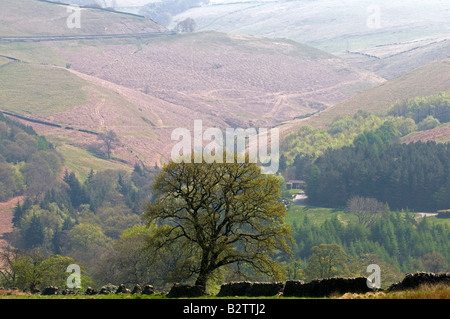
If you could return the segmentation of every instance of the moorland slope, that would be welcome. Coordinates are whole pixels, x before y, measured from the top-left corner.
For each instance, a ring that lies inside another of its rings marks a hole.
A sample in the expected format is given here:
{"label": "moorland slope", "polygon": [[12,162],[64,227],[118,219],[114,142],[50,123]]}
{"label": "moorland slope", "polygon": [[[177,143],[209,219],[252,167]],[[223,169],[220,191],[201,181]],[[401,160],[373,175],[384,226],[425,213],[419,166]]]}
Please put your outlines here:
{"label": "moorland slope", "polygon": [[[90,151],[98,142],[95,135],[82,132],[87,130],[97,133],[114,130],[121,141],[112,154],[117,165],[133,165],[136,161],[152,165],[166,161],[171,149],[170,133],[176,127],[192,127],[194,119],[202,119],[205,127],[268,127],[329,108],[360,92],[383,83],[383,78],[353,66],[338,57],[290,40],[207,32],[175,34],[145,18],[102,10],[84,9],[80,12],[81,29],[69,29],[66,24],[69,14],[65,6],[30,0],[20,1],[0,0],[0,19],[5,22],[0,28],[0,50],[3,66],[0,70],[1,110],[46,122],[58,123],[59,127],[31,123],[39,133],[47,136],[66,155],[70,167],[81,167],[89,163],[100,168],[105,159]],[[87,155],[92,161],[84,161]],[[152,36],[138,36],[144,33]]]}

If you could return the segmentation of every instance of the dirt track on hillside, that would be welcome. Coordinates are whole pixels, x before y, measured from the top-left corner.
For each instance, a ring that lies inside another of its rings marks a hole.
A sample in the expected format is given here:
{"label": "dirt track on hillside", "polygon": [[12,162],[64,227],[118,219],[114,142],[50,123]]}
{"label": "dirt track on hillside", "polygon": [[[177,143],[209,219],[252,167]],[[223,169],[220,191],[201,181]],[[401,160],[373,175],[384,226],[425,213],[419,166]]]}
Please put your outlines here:
{"label": "dirt track on hillside", "polygon": [[104,46],[101,51],[85,46],[75,53],[59,48],[54,48],[72,64],[70,69],[139,92],[144,92],[153,97],[186,109],[186,114],[197,111],[203,119],[210,118],[225,120],[227,126],[238,127],[256,126],[261,127],[270,127],[297,116],[314,112],[344,100],[363,87],[371,87],[381,83],[382,79],[347,65],[341,60],[316,52],[312,53],[304,48],[285,41],[265,41],[259,38],[249,37],[226,36],[214,33],[203,33],[191,35],[181,35],[174,37],[161,37],[154,41],[144,42],[139,45],[133,44],[121,44]]}

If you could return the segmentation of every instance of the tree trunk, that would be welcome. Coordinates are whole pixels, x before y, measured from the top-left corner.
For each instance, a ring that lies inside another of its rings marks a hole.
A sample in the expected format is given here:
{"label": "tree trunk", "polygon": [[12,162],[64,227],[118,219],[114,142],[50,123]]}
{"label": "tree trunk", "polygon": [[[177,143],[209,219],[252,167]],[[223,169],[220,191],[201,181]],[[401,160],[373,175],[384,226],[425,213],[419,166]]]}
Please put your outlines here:
{"label": "tree trunk", "polygon": [[199,274],[195,283],[195,285],[203,286],[205,290],[206,289],[206,285],[210,275],[211,275],[212,271],[211,266],[210,253],[208,250],[204,250],[203,253]]}
{"label": "tree trunk", "polygon": [[205,290],[206,288],[207,281],[208,279],[208,275],[204,273],[200,273],[195,283],[195,285],[204,287]]}

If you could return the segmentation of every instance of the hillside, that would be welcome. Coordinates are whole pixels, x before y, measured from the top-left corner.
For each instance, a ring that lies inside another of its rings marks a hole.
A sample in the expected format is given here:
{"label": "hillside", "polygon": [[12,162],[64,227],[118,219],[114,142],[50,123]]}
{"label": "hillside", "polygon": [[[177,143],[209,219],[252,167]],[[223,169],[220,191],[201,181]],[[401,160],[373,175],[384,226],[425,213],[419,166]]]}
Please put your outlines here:
{"label": "hillside", "polygon": [[[212,30],[230,33],[238,33],[253,34],[271,37],[283,37],[320,48],[328,52],[338,52],[366,48],[385,43],[388,38],[397,42],[400,37],[403,41],[415,39],[419,36],[424,37],[447,34],[449,28],[448,13],[450,7],[448,2],[440,0],[431,2],[418,0],[408,1],[407,6],[403,3],[384,0],[374,2],[369,0],[356,1],[352,0],[335,1],[331,0],[315,1],[236,1],[225,3],[211,3],[210,5],[193,8],[174,17],[172,25],[188,17],[195,19],[198,30]],[[377,5],[380,14],[379,19],[379,25],[373,26],[367,22],[370,17],[375,17],[376,12],[373,5]]]}
{"label": "hillside", "polygon": [[450,90],[450,59],[445,59],[430,63],[400,77],[388,81],[378,86],[368,90],[313,116],[306,119],[301,119],[284,123],[279,129],[284,133],[289,133],[301,126],[308,125],[319,127],[325,127],[336,119],[343,116],[352,115],[359,109],[379,114],[383,114],[396,102],[417,97],[427,96]]}
{"label": "hillside", "polygon": [[[0,99],[3,111],[19,114],[33,119],[58,125],[54,126],[27,122],[33,126],[38,133],[47,137],[66,158],[66,165],[85,176],[91,169],[103,169],[121,166],[125,163],[132,166],[135,162],[151,164],[160,163],[162,154],[170,153],[167,143],[172,129],[184,120],[198,118],[201,114],[189,112],[182,108],[141,93],[76,72],[61,68],[18,62],[5,66],[0,70],[1,90]],[[100,133],[112,129],[119,135],[120,143],[114,151],[117,163],[109,163],[101,158],[96,158],[95,152],[89,156],[90,152],[99,148],[100,143],[96,135],[88,132]],[[165,116],[163,122],[159,116]],[[14,81],[6,81],[7,78]]]}
{"label": "hillside", "polygon": [[81,9],[80,28],[69,28],[67,22],[73,11],[68,11],[66,5],[60,5],[34,0],[0,0],[0,19],[2,23],[0,25],[0,36],[33,36],[37,35],[42,36],[69,35],[94,35],[144,33],[151,33],[165,30],[165,28],[149,20],[140,18],[132,15],[101,10]]}
{"label": "hillside", "polygon": [[421,142],[434,141],[439,142],[446,143],[450,142],[450,124],[446,123],[448,124],[440,125],[440,126],[433,129],[427,130],[425,131],[410,137],[406,140],[406,143],[416,142],[421,141]]}
{"label": "hillside", "polygon": [[386,79],[392,79],[408,73],[422,66],[432,62],[450,57],[450,42],[448,37],[436,38],[431,38],[419,39],[402,43],[397,43],[382,45],[367,49],[354,52],[349,51],[344,54],[340,55],[348,61],[351,61],[357,65],[375,73]]}
{"label": "hillside", "polygon": [[156,97],[171,103],[201,112],[203,119],[211,118],[222,121],[224,125],[246,127],[252,125],[269,127],[277,124],[284,120],[326,108],[346,99],[355,93],[381,83],[382,79],[348,65],[342,60],[326,53],[288,40],[276,40],[250,36],[233,36],[213,32],[184,34],[158,38],[138,45],[106,45],[101,52],[90,46],[86,46],[75,54],[65,51],[61,53],[70,61],[73,69]]}
{"label": "hillside", "polygon": [[[8,0],[0,0],[1,20],[5,22],[0,29],[0,63],[4,63],[0,71],[1,110],[46,122],[55,123],[61,127],[32,124],[39,134],[44,134],[65,156],[69,167],[83,170],[81,175],[87,175],[87,164],[97,167],[132,165],[136,162],[152,165],[166,161],[171,149],[170,133],[176,127],[191,127],[195,119],[202,119],[204,126],[233,127],[268,127],[330,107],[356,94],[384,82],[382,78],[347,64],[344,60],[319,50],[288,40],[207,32],[187,34],[174,34],[146,19],[135,16],[93,9],[82,9],[81,14],[81,29],[69,29],[65,24],[69,14],[64,6],[29,0],[18,3]],[[87,130],[96,133],[112,130],[118,134],[120,143],[113,153],[113,161],[106,161],[94,151],[99,142],[96,135],[83,132]]]}
{"label": "hillside", "polygon": [[22,201],[21,197],[17,198],[14,198],[6,202],[1,202],[0,205],[0,252],[7,244],[3,237],[3,234],[11,232],[13,229],[13,225],[12,221],[13,215],[13,209],[17,204],[17,203]]}
{"label": "hillside", "polygon": [[285,38],[294,40],[343,57],[368,70],[377,71],[379,75],[390,79],[408,72],[435,59],[449,57],[449,51],[439,45],[433,47],[429,44],[447,38],[450,27],[448,16],[450,6],[447,1],[428,1],[414,0],[406,2],[400,1],[342,0],[344,1],[322,0],[320,1],[246,1],[217,3],[190,9],[174,17],[170,27],[174,27],[176,23],[189,17],[195,19],[198,31],[211,30],[230,33],[259,35],[274,38]]}

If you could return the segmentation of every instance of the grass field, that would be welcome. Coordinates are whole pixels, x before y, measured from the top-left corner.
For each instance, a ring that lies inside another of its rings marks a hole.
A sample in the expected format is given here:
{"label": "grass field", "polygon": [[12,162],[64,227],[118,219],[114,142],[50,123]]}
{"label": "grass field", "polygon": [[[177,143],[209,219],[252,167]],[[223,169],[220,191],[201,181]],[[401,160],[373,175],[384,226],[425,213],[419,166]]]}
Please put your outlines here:
{"label": "grass field", "polygon": [[62,153],[64,157],[65,161],[65,166],[71,171],[76,172],[78,179],[83,182],[87,177],[91,169],[95,172],[109,169],[116,170],[120,170],[131,171],[130,166],[122,163],[99,158],[95,156],[86,150],[67,144],[65,144],[59,147],[58,146],[58,151]]}
{"label": "grass field", "polygon": [[16,113],[23,114],[50,115],[69,110],[76,106],[86,103],[86,94],[83,90],[84,81],[76,77],[66,70],[38,65],[18,62],[7,65],[0,69],[0,104],[2,109]]}
{"label": "grass field", "polygon": [[8,58],[2,57],[0,55],[0,67],[1,67],[11,62],[11,60],[7,59]]}
{"label": "grass field", "polygon": [[318,208],[299,205],[290,205],[288,211],[286,222],[291,225],[295,223],[301,224],[306,216],[312,221],[318,225],[320,225],[327,220],[331,219],[335,217],[341,222],[345,225],[352,221],[357,220],[355,215],[348,214],[341,210],[329,208]]}
{"label": "grass field", "polygon": [[[301,224],[306,216],[307,217],[316,224],[320,225],[327,220],[329,220],[335,217],[344,225],[347,225],[348,223],[357,222],[357,216],[352,214],[348,213],[341,209],[312,207],[301,205],[295,205],[293,204],[289,206],[286,219],[286,222],[291,225],[295,223]],[[442,218],[438,218],[434,216],[428,216],[427,219],[430,223],[435,224],[439,224],[446,225],[450,228],[450,219]],[[414,214],[418,217],[420,216],[419,212]]]}
{"label": "grass field", "polygon": [[30,42],[19,42],[15,43],[0,43],[0,53],[5,56],[9,56],[22,61],[39,64],[46,65],[56,65],[61,67],[65,67],[67,62],[64,58],[60,56],[56,50],[57,46],[56,44],[48,45],[48,43]]}
{"label": "grass field", "polygon": [[417,288],[408,290],[400,291],[384,292],[380,292],[361,294],[356,294],[348,293],[341,296],[335,296],[341,299],[450,299],[450,285],[439,284],[437,285],[422,285]]}

